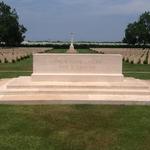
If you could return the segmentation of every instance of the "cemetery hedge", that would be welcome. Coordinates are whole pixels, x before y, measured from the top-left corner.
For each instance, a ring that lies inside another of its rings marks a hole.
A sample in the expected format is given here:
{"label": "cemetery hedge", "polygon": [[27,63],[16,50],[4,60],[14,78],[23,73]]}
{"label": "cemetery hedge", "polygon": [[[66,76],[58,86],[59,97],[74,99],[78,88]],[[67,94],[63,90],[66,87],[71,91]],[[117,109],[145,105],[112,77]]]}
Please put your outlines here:
{"label": "cemetery hedge", "polygon": [[[91,47],[98,48],[141,48],[145,49],[146,48],[150,48],[150,45],[106,45],[92,44],[88,43],[90,44],[80,44],[74,43],[74,47],[77,49],[90,49]],[[47,44],[43,45],[40,44],[36,45],[21,45],[21,47],[53,47],[55,49],[66,49],[67,47],[67,50],[70,45],[71,44],[60,44],[62,45],[58,44]]]}
{"label": "cemetery hedge", "polygon": [[[131,45],[133,44],[129,45],[114,45],[116,44],[109,45],[105,44],[107,45],[100,45],[95,43],[95,44],[88,43],[86,44],[82,44],[74,43],[74,47],[77,49],[90,49],[91,47],[94,48],[141,48],[145,49],[146,48],[150,48],[150,45]],[[28,48],[33,47],[49,47],[47,48],[52,47],[55,49],[66,49],[67,47],[67,50],[70,45],[70,43],[66,44],[62,44],[64,43],[60,44],[37,44],[33,45],[35,44],[31,45],[33,44],[28,45],[22,44],[18,46],[21,47],[28,47],[26,48],[30,47]],[[5,45],[0,44],[0,47],[5,47]]]}
{"label": "cemetery hedge", "polygon": [[26,106],[22,106],[0,105],[0,149],[3,150],[148,150],[150,147],[150,141],[149,143],[150,135],[150,110],[149,106],[120,106],[86,105],[64,105]]}

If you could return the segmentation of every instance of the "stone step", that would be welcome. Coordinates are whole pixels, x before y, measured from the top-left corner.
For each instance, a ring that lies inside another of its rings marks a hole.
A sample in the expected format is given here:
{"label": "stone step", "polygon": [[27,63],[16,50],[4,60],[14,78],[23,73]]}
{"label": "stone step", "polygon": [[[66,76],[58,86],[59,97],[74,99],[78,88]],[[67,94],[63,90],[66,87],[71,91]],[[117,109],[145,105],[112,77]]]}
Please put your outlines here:
{"label": "stone step", "polygon": [[150,105],[150,100],[149,102],[150,96],[146,96],[138,95],[140,96],[134,95],[95,95],[88,95],[84,94],[80,95],[76,94],[72,95],[64,94],[60,94],[59,96],[51,94],[46,94],[44,95],[23,95],[25,96],[19,95],[8,95],[1,98],[0,99],[0,104],[36,104],[34,105],[43,104],[100,104],[117,105],[115,104],[122,105]]}
{"label": "stone step", "polygon": [[139,89],[141,90],[133,89],[72,89],[70,88],[66,89],[62,89],[56,88],[58,89],[3,89],[0,91],[0,95],[14,95],[12,94],[16,95],[19,94],[19,95],[23,94],[21,95],[40,94],[57,94],[55,95],[64,94],[101,94],[101,95],[105,94],[122,95],[150,95],[150,91],[148,90]]}
{"label": "stone step", "polygon": [[133,79],[127,79],[122,82],[32,82],[32,80],[30,78],[26,77],[21,77],[13,80],[8,85],[7,83],[7,88],[10,89],[44,89],[53,89],[58,88],[65,89],[69,88],[74,89],[74,88],[83,89],[147,89],[149,88],[147,84],[146,83],[141,81],[137,79],[131,80]]}
{"label": "stone step", "polygon": [[53,104],[51,103],[58,104],[65,103],[69,104],[76,103],[78,104],[83,103],[87,104],[104,103],[113,104],[118,100],[117,104],[124,104],[128,103],[129,100],[132,105],[133,100],[136,103],[147,103],[147,101],[150,105],[150,89],[149,82],[131,78],[125,78],[123,82],[33,82],[30,77],[19,77],[21,78],[16,78],[9,81],[2,85],[1,84],[0,91],[0,103],[7,103],[12,104],[16,102],[16,104],[25,104],[32,103],[39,104],[43,103],[48,104]]}
{"label": "stone step", "polygon": [[34,88],[41,89],[53,89],[57,88],[62,89],[67,89],[69,88],[74,89],[78,88],[79,89],[138,89],[136,90],[141,89],[139,90],[143,89],[147,89],[149,88],[148,86],[144,86],[143,84],[143,86],[139,85],[140,86],[136,85],[138,86],[134,85],[123,85],[125,86],[113,85],[108,86],[106,85],[107,86],[103,85],[96,85],[98,86],[94,85],[91,86],[87,85],[8,85],[7,88],[10,89],[36,89]]}

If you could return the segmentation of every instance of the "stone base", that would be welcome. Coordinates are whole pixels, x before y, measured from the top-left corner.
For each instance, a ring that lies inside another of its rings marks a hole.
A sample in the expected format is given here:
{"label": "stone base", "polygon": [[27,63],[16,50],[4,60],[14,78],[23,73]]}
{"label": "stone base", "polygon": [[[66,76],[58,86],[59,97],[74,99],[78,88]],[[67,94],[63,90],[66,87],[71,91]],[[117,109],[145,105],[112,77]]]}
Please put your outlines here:
{"label": "stone base", "polygon": [[11,80],[3,85],[4,86],[0,86],[0,103],[5,104],[150,104],[150,87],[147,81],[140,80],[131,78],[126,78],[121,82],[65,82],[33,82],[31,78],[32,77],[20,77]]}
{"label": "stone base", "polygon": [[123,81],[123,75],[121,74],[111,74],[113,75],[105,74],[50,74],[46,73],[42,74],[38,73],[39,74],[33,73],[31,77],[32,77],[32,81],[44,81],[49,82],[47,81],[56,82],[119,82]]}
{"label": "stone base", "polygon": [[67,52],[68,53],[72,54],[77,53],[77,50],[74,49],[74,46],[72,42],[69,49]]}
{"label": "stone base", "polygon": [[78,52],[73,48],[69,48],[71,49],[67,50],[67,53],[72,54],[74,54]]}

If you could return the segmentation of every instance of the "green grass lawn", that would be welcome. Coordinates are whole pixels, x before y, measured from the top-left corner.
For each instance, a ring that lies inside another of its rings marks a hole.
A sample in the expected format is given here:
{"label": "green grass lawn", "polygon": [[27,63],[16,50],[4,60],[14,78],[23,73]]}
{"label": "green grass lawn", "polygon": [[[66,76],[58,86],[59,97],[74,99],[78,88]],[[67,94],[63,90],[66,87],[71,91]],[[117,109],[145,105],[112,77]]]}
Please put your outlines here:
{"label": "green grass lawn", "polygon": [[150,107],[142,106],[111,106],[89,105],[61,105],[39,106],[8,106],[0,105],[0,150],[146,150],[150,149]]}
{"label": "green grass lawn", "polygon": [[140,79],[150,80],[150,65],[146,64],[137,64],[123,63],[123,72],[126,77],[132,77]]}
{"label": "green grass lawn", "polygon": [[88,49],[77,49],[78,53],[98,53],[98,52]]}
{"label": "green grass lawn", "polygon": [[[66,53],[67,51],[67,49],[51,49],[53,50],[48,50],[45,52],[50,53]],[[77,53],[98,53],[98,52],[88,49],[76,49],[77,51]]]}
{"label": "green grass lawn", "polygon": [[13,70],[22,71],[31,71],[32,69],[32,64],[33,60],[32,57],[18,61],[14,63],[0,63],[0,71],[15,71]]}
{"label": "green grass lawn", "polygon": [[45,51],[48,53],[66,53],[67,49],[54,49],[50,50]]}
{"label": "green grass lawn", "polygon": [[[32,71],[32,57],[28,58],[17,62],[15,63],[6,63],[4,64],[0,63],[0,78],[9,78],[21,76],[27,76],[31,75]],[[123,63],[123,72],[126,77],[133,77],[141,79],[146,79],[150,80],[150,65],[143,64],[137,64]],[[66,49],[53,49],[46,52],[53,53],[65,53],[66,51]],[[92,50],[84,49],[78,49],[78,52],[81,53],[91,53]]]}
{"label": "green grass lawn", "polygon": [[3,63],[5,64],[0,63],[0,78],[11,78],[21,76],[30,76],[32,72],[32,64],[33,60],[31,56],[30,58],[25,59],[20,61],[18,61],[14,63]]}
{"label": "green grass lawn", "polygon": [[150,65],[148,64],[132,64],[124,62],[123,65],[123,71],[128,72],[136,71],[139,72],[150,72]]}

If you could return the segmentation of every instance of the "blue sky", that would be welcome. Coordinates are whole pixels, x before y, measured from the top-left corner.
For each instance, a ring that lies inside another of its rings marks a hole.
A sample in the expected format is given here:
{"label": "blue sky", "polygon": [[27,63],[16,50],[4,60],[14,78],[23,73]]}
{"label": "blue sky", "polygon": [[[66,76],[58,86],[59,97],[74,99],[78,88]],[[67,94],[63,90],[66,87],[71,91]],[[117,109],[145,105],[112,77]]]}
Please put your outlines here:
{"label": "blue sky", "polygon": [[28,30],[26,34],[26,39],[29,40],[69,40],[70,36],[69,35],[70,32],[75,32],[75,40],[100,41],[121,41],[124,35],[124,31],[128,23],[132,22],[136,20],[140,14],[146,11],[150,11],[150,0],[2,0],[7,4],[16,9],[18,14],[20,18],[20,22],[24,24],[24,25]]}

